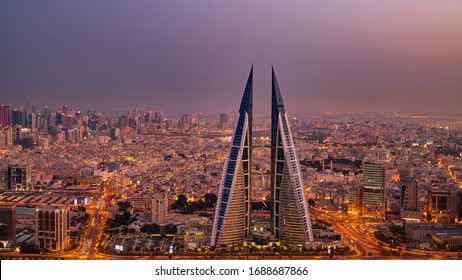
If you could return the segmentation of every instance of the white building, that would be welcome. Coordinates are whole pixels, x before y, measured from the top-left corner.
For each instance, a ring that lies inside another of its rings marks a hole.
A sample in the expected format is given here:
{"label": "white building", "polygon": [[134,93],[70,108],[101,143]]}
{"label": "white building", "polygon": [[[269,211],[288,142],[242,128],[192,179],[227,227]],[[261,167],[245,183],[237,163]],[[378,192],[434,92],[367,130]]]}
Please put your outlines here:
{"label": "white building", "polygon": [[69,215],[69,207],[44,206],[36,208],[36,218],[35,241],[36,246],[42,249],[53,251],[60,251],[65,249],[69,246],[70,242]]}
{"label": "white building", "polygon": [[162,193],[155,193],[152,195],[151,202],[151,222],[157,224],[162,224],[167,222],[168,216],[167,218],[168,210],[168,194],[169,193],[166,192]]}

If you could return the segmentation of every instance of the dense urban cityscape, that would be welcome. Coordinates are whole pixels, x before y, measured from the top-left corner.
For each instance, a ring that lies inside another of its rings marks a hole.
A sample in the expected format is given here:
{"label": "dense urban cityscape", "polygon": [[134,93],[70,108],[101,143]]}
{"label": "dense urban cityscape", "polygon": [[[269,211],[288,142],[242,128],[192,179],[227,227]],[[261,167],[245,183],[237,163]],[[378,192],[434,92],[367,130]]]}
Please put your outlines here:
{"label": "dense urban cityscape", "polygon": [[105,0],[26,0],[0,2],[0,245],[1,279],[80,280],[84,278],[109,279],[250,279],[283,277],[287,279],[400,279],[404,277],[442,279],[458,276],[462,257],[462,35],[462,1],[404,0],[378,1],[350,0],[304,1]]}
{"label": "dense urban cityscape", "polygon": [[339,112],[293,116],[286,114],[274,70],[272,83],[273,109],[271,117],[252,114],[253,68],[248,79],[238,116],[226,113],[214,114],[184,114],[178,119],[166,117],[162,110],[128,109],[126,116],[106,117],[96,110],[74,111],[71,106],[36,108],[29,101],[25,107],[14,108],[4,104],[0,105],[0,223],[1,259],[263,259],[460,259],[462,252],[462,119],[459,115]]}

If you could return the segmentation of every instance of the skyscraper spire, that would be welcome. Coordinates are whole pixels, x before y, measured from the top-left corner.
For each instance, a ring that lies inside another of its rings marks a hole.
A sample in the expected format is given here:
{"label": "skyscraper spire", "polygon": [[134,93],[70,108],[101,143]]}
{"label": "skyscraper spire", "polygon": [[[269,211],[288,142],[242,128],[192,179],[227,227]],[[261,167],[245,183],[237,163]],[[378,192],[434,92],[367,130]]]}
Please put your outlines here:
{"label": "skyscraper spire", "polygon": [[[313,240],[312,228],[306,196],[301,176],[299,163],[296,154],[293,140],[279,87],[274,70],[272,69],[271,163],[271,194],[273,200],[271,210],[271,230],[274,236],[286,244],[295,245],[305,245]],[[214,220],[211,243],[212,246],[229,246],[240,243],[250,236],[250,219],[252,142],[253,65],[246,84],[239,111],[239,116],[226,162],[224,167],[222,180],[220,186]]]}
{"label": "skyscraper spire", "polygon": [[240,243],[249,236],[250,230],[250,209],[251,187],[251,158],[252,136],[252,110],[253,88],[253,65],[246,84],[239,111],[239,119],[233,136],[232,143],[224,169],[222,180],[219,191],[213,226],[211,246],[230,245]]}
{"label": "skyscraper spire", "polygon": [[284,106],[279,86],[275,75],[274,68],[272,68],[272,113],[271,118],[272,122],[271,127],[271,192],[273,203],[271,210],[271,229],[275,237],[280,239],[283,243],[295,245],[304,245],[308,242],[313,242],[313,237],[312,228],[306,196],[302,180],[299,163],[295,150],[294,143]]}
{"label": "skyscraper spire", "polygon": [[247,112],[250,116],[251,117],[252,116],[253,96],[253,66],[252,64],[251,68],[247,81],[243,97],[241,101],[239,112],[241,115],[243,112]]}

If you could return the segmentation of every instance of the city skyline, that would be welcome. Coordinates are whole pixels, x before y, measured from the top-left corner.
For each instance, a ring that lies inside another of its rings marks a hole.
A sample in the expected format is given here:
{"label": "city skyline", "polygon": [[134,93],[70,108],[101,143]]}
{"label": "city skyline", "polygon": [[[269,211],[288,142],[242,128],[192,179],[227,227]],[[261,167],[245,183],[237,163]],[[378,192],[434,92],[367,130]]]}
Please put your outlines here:
{"label": "city skyline", "polygon": [[[460,77],[462,66],[462,1],[448,0],[442,5],[430,0],[394,0],[378,3],[362,0],[343,1],[297,0],[286,4],[275,0],[235,1],[102,0],[94,1],[5,1],[0,10],[0,219],[0,259],[143,260],[279,259],[288,262],[299,260],[449,260],[462,259],[462,85]],[[308,275],[307,268],[293,271],[283,266],[255,268],[255,276]]]}
{"label": "city skyline", "polygon": [[379,5],[358,0],[347,3],[340,1],[329,3],[303,1],[293,5],[264,1],[219,3],[158,1],[137,3],[81,1],[77,4],[51,0],[47,6],[34,2],[9,2],[4,4],[0,13],[0,36],[5,39],[0,49],[0,88],[1,104],[22,105],[28,100],[40,107],[47,105],[53,107],[69,104],[86,110],[89,105],[95,108],[161,108],[176,115],[186,112],[231,112],[237,105],[235,93],[239,91],[238,82],[241,72],[252,62],[259,71],[255,76],[255,114],[269,113],[269,103],[264,94],[269,91],[268,78],[259,70],[274,65],[278,68],[280,80],[287,84],[285,92],[292,114],[323,109],[331,110],[344,109],[414,111],[457,111],[462,100],[459,72],[462,62],[460,33],[462,28],[462,20],[459,16],[462,4],[452,0],[441,6],[428,1],[388,1]]}
{"label": "city skyline", "polygon": [[[17,225],[8,222],[9,217],[2,216],[3,224],[16,229],[16,238],[5,237],[1,240],[7,249],[0,257],[13,258],[120,259],[147,259],[168,258],[190,258],[193,251],[196,258],[232,258],[247,254],[253,258],[275,257],[282,259],[298,258],[377,259],[443,259],[459,257],[462,207],[461,195],[462,175],[461,120],[456,118],[417,118],[410,116],[389,120],[377,118],[375,122],[359,116],[292,118],[285,108],[276,75],[272,68],[271,121],[253,118],[253,70],[252,66],[244,91],[237,121],[231,124],[225,114],[209,122],[200,120],[199,114],[183,115],[179,120],[165,119],[162,111],[150,111],[140,115],[134,110],[129,110],[129,117],[105,118],[96,111],[73,113],[68,106],[58,107],[56,114],[48,110],[43,115],[35,114],[30,103],[25,110],[14,110],[8,119],[9,106],[1,106],[0,155],[0,202],[16,205]],[[52,226],[59,216],[54,212],[63,210],[65,214],[60,227]],[[269,130],[272,137],[264,137]]]}

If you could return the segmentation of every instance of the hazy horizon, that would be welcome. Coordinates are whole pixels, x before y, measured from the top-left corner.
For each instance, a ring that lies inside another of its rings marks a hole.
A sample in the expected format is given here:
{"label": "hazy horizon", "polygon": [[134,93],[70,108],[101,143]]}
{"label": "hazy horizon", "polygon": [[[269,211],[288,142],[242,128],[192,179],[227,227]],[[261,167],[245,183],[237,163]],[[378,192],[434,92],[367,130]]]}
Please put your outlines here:
{"label": "hazy horizon", "polygon": [[291,1],[290,3],[264,0],[249,1],[62,1],[51,0],[47,1],[4,1],[0,14],[0,62],[0,103],[21,106],[28,101],[40,108],[46,105],[52,108],[66,104],[73,108],[160,108],[170,115],[199,112],[237,112],[250,67],[254,63],[254,113],[267,114],[270,110],[271,88],[271,64],[274,66],[287,110],[296,114],[313,111],[344,110],[419,112],[435,111],[459,112],[462,101],[462,1],[446,1],[439,3],[428,0],[419,1],[393,0],[379,3],[361,0],[345,1]]}

